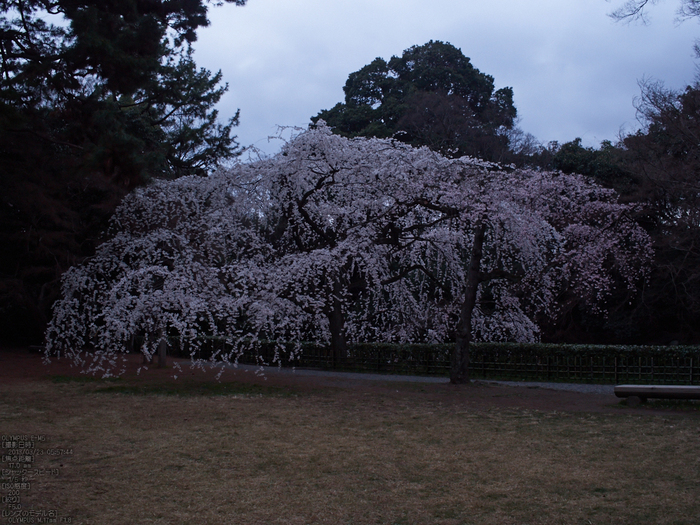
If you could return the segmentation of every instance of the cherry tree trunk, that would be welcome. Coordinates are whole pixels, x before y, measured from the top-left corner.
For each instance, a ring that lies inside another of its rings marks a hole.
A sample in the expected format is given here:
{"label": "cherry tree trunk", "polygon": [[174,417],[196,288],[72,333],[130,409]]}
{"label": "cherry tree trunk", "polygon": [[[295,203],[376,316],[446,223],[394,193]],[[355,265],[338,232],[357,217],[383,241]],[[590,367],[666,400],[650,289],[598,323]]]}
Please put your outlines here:
{"label": "cherry tree trunk", "polygon": [[167,341],[164,336],[159,342],[158,351],[158,368],[166,368],[167,364]]}
{"label": "cherry tree trunk", "polygon": [[[158,359],[158,368],[167,368],[167,340],[164,335],[164,331],[162,329],[158,329],[158,335],[159,341],[157,349]],[[155,354],[152,355],[144,353],[143,356],[143,364],[150,364],[153,360]],[[130,344],[133,345],[133,336],[131,342]]]}
{"label": "cherry tree trunk", "polygon": [[333,290],[332,303],[326,312],[329,322],[329,328],[331,335],[331,348],[333,363],[334,366],[347,358],[347,344],[344,331],[345,325],[345,320],[339,295],[341,291],[341,287],[340,283],[335,283]]}
{"label": "cherry tree trunk", "polygon": [[450,383],[455,384],[464,384],[469,382],[469,356],[471,337],[472,317],[476,302],[478,286],[481,281],[480,266],[483,253],[483,246],[485,234],[485,227],[484,223],[477,223],[469,266],[464,301],[461,309],[459,321],[457,325],[455,347],[451,357]]}

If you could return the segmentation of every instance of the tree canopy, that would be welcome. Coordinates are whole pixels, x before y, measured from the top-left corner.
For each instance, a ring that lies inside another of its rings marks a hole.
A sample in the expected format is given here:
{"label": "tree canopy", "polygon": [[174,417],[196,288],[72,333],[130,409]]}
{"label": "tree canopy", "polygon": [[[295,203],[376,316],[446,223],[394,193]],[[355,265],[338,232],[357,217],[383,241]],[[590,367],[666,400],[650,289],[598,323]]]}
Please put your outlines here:
{"label": "tree canopy", "polygon": [[508,148],[508,140],[504,132],[512,127],[516,116],[512,88],[494,89],[494,78],[480,72],[461,51],[448,43],[431,41],[424,45],[410,47],[401,57],[393,56],[388,62],[380,57],[358,71],[350,74],[344,88],[345,101],[328,110],[321,111],[312,121],[324,120],[335,132],[348,137],[359,136],[385,138],[394,137],[413,146],[426,146],[447,156],[456,157],[468,155],[492,161],[501,161]]}
{"label": "tree canopy", "polygon": [[189,44],[196,39],[196,29],[207,25],[207,1],[140,1],[9,0],[0,3],[0,183],[3,189],[0,205],[0,313],[3,338],[40,342],[50,305],[57,297],[60,273],[84,257],[92,254],[109,217],[124,194],[154,178],[173,178],[191,174],[206,175],[220,162],[233,158],[239,152],[232,132],[239,115],[222,124],[214,107],[228,87],[221,85],[221,74],[197,68]]}
{"label": "tree canopy", "polygon": [[634,184],[624,188],[627,199],[645,203],[646,207],[642,222],[653,238],[656,254],[654,277],[645,291],[643,309],[639,312],[648,326],[654,326],[657,333],[676,340],[693,341],[700,339],[700,251],[697,246],[700,236],[700,183],[697,176],[700,165],[699,125],[700,105],[700,85],[692,85],[681,91],[668,90],[658,83],[645,84],[637,109],[645,124],[643,129],[624,138],[621,145],[623,166],[633,177]]}
{"label": "tree canopy", "polygon": [[151,355],[165,335],[174,336],[194,357],[205,336],[224,338],[230,351],[218,355],[226,363],[259,340],[327,342],[339,357],[345,356],[347,341],[437,342],[456,341],[452,379],[456,384],[467,380],[470,339],[527,341],[538,339],[539,323],[574,305],[593,311],[603,311],[606,298],[618,282],[633,290],[643,277],[650,257],[648,236],[629,218],[630,206],[618,204],[615,192],[598,187],[581,176],[531,170],[500,171],[495,165],[470,158],[449,159],[424,147],[417,149],[392,139],[343,138],[319,122],[316,127],[291,139],[276,156],[223,170],[207,178],[188,177],[157,183],[131,193],[114,214],[111,239],[99,247],[96,256],[66,272],[47,337],[47,354],[61,352],[86,365],[90,372],[113,373],[115,361],[133,335],[145,336],[144,353]]}

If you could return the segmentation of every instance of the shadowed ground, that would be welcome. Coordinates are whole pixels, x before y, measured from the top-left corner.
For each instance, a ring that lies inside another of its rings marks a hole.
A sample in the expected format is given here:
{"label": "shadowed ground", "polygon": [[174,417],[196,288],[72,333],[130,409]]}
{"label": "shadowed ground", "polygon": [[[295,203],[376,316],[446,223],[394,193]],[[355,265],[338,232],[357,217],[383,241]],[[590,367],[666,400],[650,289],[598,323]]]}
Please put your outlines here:
{"label": "shadowed ground", "polygon": [[0,434],[46,435],[46,446],[71,451],[71,455],[37,457],[30,490],[21,494],[24,509],[56,509],[75,523],[225,523],[554,524],[569,523],[642,524],[695,524],[700,511],[697,490],[700,483],[700,420],[696,404],[654,405],[630,410],[612,395],[488,384],[455,387],[446,383],[394,381],[319,374],[267,373],[262,377],[249,370],[226,370],[218,383],[211,372],[148,369],[136,374],[140,356],[130,356],[125,376],[117,380],[96,380],[81,375],[60,360],[45,368],[38,353],[0,351]]}

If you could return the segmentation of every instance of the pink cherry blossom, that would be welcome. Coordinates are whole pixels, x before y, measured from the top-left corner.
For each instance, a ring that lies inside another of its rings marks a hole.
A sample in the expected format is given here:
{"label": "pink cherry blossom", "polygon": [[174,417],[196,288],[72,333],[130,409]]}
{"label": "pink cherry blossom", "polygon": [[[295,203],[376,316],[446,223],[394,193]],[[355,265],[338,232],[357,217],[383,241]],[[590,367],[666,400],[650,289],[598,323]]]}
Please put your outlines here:
{"label": "pink cherry blossom", "polygon": [[[143,352],[151,356],[165,333],[195,357],[209,336],[226,342],[211,364],[233,363],[259,340],[327,342],[340,360],[348,354],[347,343],[364,341],[425,342],[456,341],[452,381],[468,380],[468,350],[471,339],[495,341],[531,341],[539,339],[538,318],[557,316],[562,296],[570,297],[596,312],[619,282],[631,290],[645,277],[652,253],[649,237],[630,217],[630,206],[618,203],[616,194],[576,175],[506,168],[470,158],[448,159],[426,148],[416,149],[394,140],[337,137],[321,121],[317,127],[293,136],[276,156],[241,164],[208,176],[156,182],[127,196],[112,219],[111,236],[87,262],[68,271],[47,334],[47,356],[63,352],[91,373],[112,374],[133,335],[144,336]],[[278,358],[287,350],[280,344]]]}

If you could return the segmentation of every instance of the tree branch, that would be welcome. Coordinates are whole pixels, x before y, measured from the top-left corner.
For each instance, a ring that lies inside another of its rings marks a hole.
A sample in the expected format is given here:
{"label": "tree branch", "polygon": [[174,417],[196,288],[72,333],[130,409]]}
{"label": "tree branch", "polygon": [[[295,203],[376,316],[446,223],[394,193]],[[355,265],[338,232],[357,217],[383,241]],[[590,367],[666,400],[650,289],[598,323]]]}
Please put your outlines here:
{"label": "tree branch", "polygon": [[54,144],[66,146],[83,151],[84,149],[83,147],[70,143],[64,141],[58,140],[52,138],[47,135],[28,129],[17,129],[9,128],[8,131],[16,133],[28,133],[34,135],[39,138],[46,141]]}
{"label": "tree branch", "polygon": [[404,278],[414,271],[418,270],[422,272],[433,282],[446,293],[451,294],[450,290],[442,284],[440,280],[435,277],[425,266],[419,264],[415,264],[403,270],[398,274],[390,278],[381,281],[381,285],[386,285],[391,284],[400,280]]}
{"label": "tree branch", "polygon": [[500,269],[496,269],[489,272],[479,272],[479,282],[483,282],[495,279],[505,279],[511,282],[515,283],[519,282],[523,279],[524,275],[522,274],[517,274]]}
{"label": "tree branch", "polygon": [[644,10],[648,3],[656,4],[658,0],[628,0],[625,4],[608,15],[616,21],[625,21],[630,22],[640,20],[645,24],[648,23]]}

